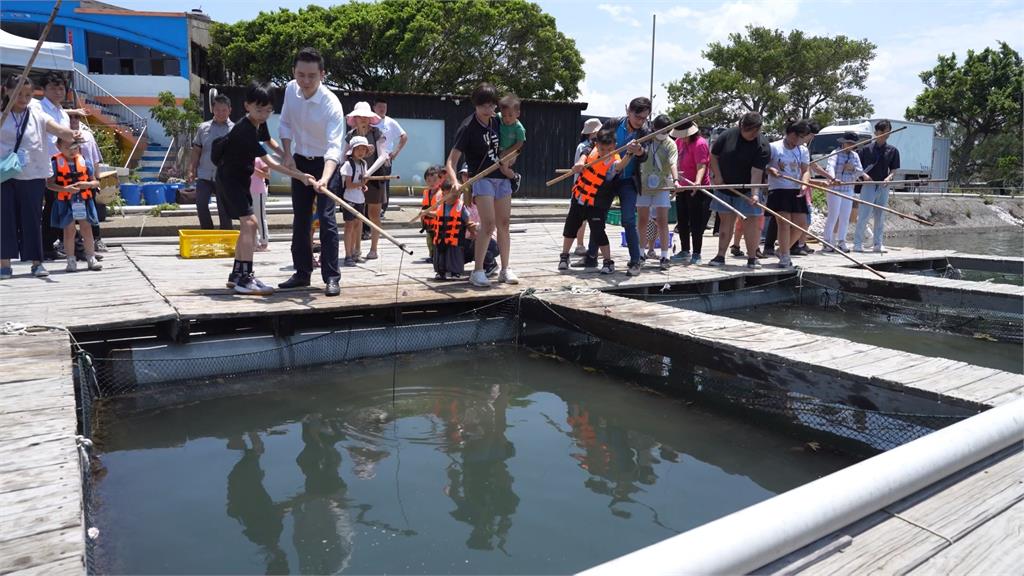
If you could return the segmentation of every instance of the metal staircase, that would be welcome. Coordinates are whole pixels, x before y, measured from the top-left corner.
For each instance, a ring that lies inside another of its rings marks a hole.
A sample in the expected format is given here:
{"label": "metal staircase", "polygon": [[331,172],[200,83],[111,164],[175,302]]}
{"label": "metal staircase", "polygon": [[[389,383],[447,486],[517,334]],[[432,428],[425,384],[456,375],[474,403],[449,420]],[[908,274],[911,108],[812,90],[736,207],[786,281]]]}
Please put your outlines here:
{"label": "metal staircase", "polygon": [[73,73],[73,87],[78,101],[77,105],[90,112],[89,120],[111,129],[123,143],[122,147],[130,150],[124,167],[138,166],[141,171],[159,173],[159,160],[154,170],[142,170],[142,168],[151,168],[154,157],[159,154],[161,161],[166,153],[167,148],[149,140],[147,135],[148,121],[86,75],[76,69]]}

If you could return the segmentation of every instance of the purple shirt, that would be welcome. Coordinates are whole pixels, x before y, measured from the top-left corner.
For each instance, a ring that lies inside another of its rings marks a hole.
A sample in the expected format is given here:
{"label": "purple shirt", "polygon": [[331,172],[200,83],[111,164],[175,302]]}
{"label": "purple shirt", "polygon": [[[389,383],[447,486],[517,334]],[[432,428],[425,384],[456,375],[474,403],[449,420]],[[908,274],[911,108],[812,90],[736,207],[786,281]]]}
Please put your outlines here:
{"label": "purple shirt", "polygon": [[710,149],[706,139],[701,136],[695,142],[690,143],[688,138],[681,138],[676,141],[678,152],[678,167],[680,175],[693,182],[696,177],[699,164],[705,164],[706,166],[702,182],[696,184],[710,185]]}

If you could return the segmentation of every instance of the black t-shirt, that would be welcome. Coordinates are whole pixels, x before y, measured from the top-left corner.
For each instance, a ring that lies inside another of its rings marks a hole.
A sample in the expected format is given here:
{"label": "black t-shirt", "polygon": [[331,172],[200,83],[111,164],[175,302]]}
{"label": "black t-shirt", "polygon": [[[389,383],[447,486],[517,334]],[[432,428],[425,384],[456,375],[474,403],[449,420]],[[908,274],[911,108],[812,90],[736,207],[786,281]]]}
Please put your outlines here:
{"label": "black t-shirt", "polygon": [[271,139],[266,123],[262,123],[258,128],[246,117],[237,122],[227,136],[228,140],[225,145],[223,161],[218,169],[218,175],[223,179],[248,182],[254,171],[254,158],[265,156],[267,152],[261,143]]}
{"label": "black t-shirt", "polygon": [[875,144],[865,147],[858,151],[862,166],[868,176],[874,181],[880,181],[886,178],[893,171],[899,169],[900,165],[900,158],[898,150],[887,142],[885,145],[879,146]]}
{"label": "black t-shirt", "polygon": [[744,139],[738,127],[733,127],[723,132],[715,141],[711,149],[711,154],[717,157],[722,179],[725,184],[750,184],[751,169],[755,168],[763,170],[767,167],[771,159],[771,152],[769,142],[763,134],[759,134],[756,140],[750,141]]}
{"label": "black t-shirt", "polygon": [[[461,152],[465,157],[469,170],[470,177],[474,176],[497,162],[500,155],[500,124],[497,118],[491,118],[487,126],[482,125],[477,119],[474,113],[463,121],[456,133],[453,147]],[[501,179],[506,178],[500,171],[496,170],[487,177]]]}

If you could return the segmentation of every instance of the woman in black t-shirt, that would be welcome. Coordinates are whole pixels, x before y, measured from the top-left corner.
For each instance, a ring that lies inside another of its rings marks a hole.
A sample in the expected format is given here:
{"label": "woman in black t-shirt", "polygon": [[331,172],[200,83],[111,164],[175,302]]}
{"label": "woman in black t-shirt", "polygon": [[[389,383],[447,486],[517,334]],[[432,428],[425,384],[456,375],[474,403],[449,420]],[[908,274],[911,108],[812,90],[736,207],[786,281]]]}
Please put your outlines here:
{"label": "woman in black t-shirt", "polygon": [[264,141],[280,155],[281,150],[270,136],[266,124],[267,119],[273,111],[271,85],[254,83],[246,90],[245,103],[246,116],[237,122],[222,142],[213,142],[214,161],[217,166],[216,179],[219,195],[218,200],[226,203],[229,216],[240,221],[240,232],[236,242],[234,264],[226,285],[239,294],[271,295],[274,290],[253,276],[253,257],[258,227],[258,222],[253,213],[252,198],[249,190],[256,157],[260,158],[268,167],[313,186],[317,181],[315,177],[281,165],[269,156],[263,145]]}
{"label": "woman in black t-shirt", "polygon": [[[497,163],[500,157],[500,122],[496,119],[497,94],[494,86],[484,82],[474,90],[471,99],[476,111],[464,120],[456,132],[453,148],[449,155],[446,166],[450,181],[458,182],[455,170],[464,155],[471,178]],[[502,268],[497,281],[518,285],[518,278],[509,268],[510,239],[509,234],[512,189],[510,181],[497,170],[472,185],[472,202],[476,205],[480,218],[478,237],[485,240],[496,230]],[[475,268],[470,277],[470,284],[481,287],[489,287],[491,283],[483,268],[488,242],[481,241],[475,245]]]}

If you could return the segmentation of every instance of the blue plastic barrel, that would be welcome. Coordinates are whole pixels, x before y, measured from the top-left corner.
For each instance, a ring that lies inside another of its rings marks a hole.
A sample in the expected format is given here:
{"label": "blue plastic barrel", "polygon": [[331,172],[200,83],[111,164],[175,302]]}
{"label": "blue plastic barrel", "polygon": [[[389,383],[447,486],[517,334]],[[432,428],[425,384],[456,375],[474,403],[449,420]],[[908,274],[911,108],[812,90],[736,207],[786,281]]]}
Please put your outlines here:
{"label": "blue plastic barrel", "polygon": [[177,192],[182,188],[183,184],[165,184],[165,202],[169,204],[173,204],[177,202]]}
{"label": "blue plastic barrel", "polygon": [[141,186],[137,184],[119,184],[119,191],[121,196],[124,200],[126,205],[133,206],[141,205]]}
{"label": "blue plastic barrel", "polygon": [[157,206],[165,202],[165,185],[162,183],[156,182],[142,183],[142,194],[146,205],[153,206]]}

